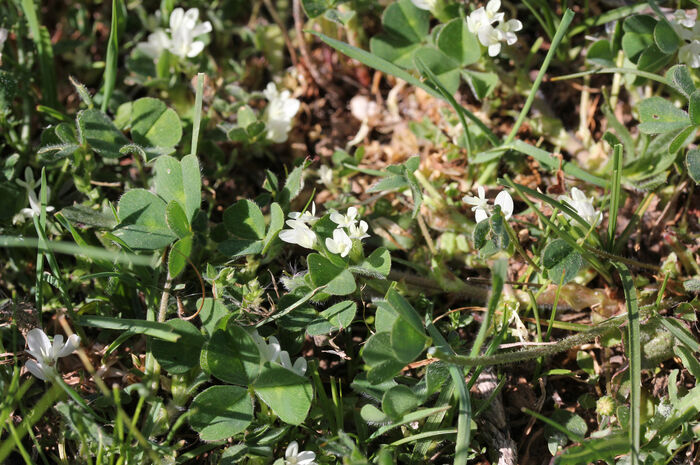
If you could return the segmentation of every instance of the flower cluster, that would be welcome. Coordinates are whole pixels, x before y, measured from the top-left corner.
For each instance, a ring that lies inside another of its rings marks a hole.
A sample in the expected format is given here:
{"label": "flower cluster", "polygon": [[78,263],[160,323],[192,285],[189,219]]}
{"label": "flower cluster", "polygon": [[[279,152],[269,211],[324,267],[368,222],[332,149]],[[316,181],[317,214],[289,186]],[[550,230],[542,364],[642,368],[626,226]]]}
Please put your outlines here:
{"label": "flower cluster", "polygon": [[[475,220],[478,223],[488,218],[491,214],[491,209],[488,205],[488,202],[485,195],[485,191],[483,187],[479,185],[478,190],[478,196],[464,196],[462,200],[466,203],[473,206],[471,210],[475,212]],[[498,205],[507,221],[512,215],[514,206],[513,201],[509,193],[505,191],[501,191],[496,197],[494,201],[494,205]]]}
{"label": "flower cluster", "polygon": [[200,54],[204,48],[204,42],[195,39],[212,31],[212,24],[208,21],[199,23],[199,10],[193,7],[185,12],[182,8],[175,8],[170,15],[169,22],[170,28],[166,30],[160,29],[149,35],[147,42],[138,43],[138,48],[153,59],[158,59],[164,50],[168,50],[172,54],[182,58],[192,58]]}
{"label": "flower cluster", "polygon": [[73,353],[80,343],[80,338],[76,335],[71,335],[64,345],[63,340],[63,335],[56,335],[53,340],[53,345],[47,335],[40,328],[34,328],[27,333],[26,339],[28,347],[27,352],[37,360],[29,360],[24,364],[28,371],[38,378],[45,381],[56,375],[56,371],[55,366],[58,358],[67,356]]}
{"label": "flower cluster", "polygon": [[292,365],[291,359],[288,352],[281,350],[281,346],[277,338],[273,336],[269,337],[267,344],[256,330],[251,335],[260,352],[261,356],[265,361],[278,364],[284,368],[300,376],[304,376],[307,369],[307,362],[303,357],[299,357]]}
{"label": "flower cluster", "polygon": [[679,48],[678,55],[679,60],[692,68],[700,68],[700,25],[696,25],[697,9],[693,15],[684,10],[676,10],[670,20],[670,22],[678,36],[683,40],[684,44]]}
{"label": "flower cluster", "polygon": [[333,237],[326,239],[325,244],[327,249],[332,253],[341,255],[341,257],[346,257],[352,248],[352,239],[361,240],[370,236],[367,234],[368,225],[365,221],[356,219],[359,211],[354,207],[349,207],[345,215],[338,212],[332,212],[330,218],[337,226],[333,233]]}
{"label": "flower cluster", "polygon": [[602,219],[602,213],[596,211],[593,205],[593,197],[587,198],[583,192],[574,186],[571,190],[571,196],[567,196],[563,195],[559,197],[559,201],[564,202],[570,206],[574,210],[575,210],[580,217],[592,226],[596,227]]}
{"label": "flower cluster", "polygon": [[298,245],[305,248],[313,249],[317,239],[315,232],[308,226],[313,224],[319,219],[315,216],[316,210],[315,203],[312,202],[311,211],[299,212],[292,212],[288,215],[290,219],[285,222],[291,229],[282,230],[279,234],[279,237],[282,241]]}
{"label": "flower cluster", "polygon": [[267,86],[263,93],[269,102],[266,111],[267,137],[273,142],[281,143],[286,141],[292,126],[292,120],[300,108],[300,100],[290,97],[290,91],[286,90],[279,92],[274,83],[270,82]]}
{"label": "flower cluster", "polygon": [[309,451],[299,451],[299,446],[297,441],[291,441],[285,451],[285,458],[275,461],[274,465],[316,465],[315,459],[317,455],[313,452]]}
{"label": "flower cluster", "polygon": [[[516,32],[522,29],[522,23],[516,19],[511,19],[504,22],[504,13],[498,11],[501,5],[500,0],[490,0],[485,7],[481,7],[473,11],[467,18],[467,24],[469,31],[476,35],[482,45],[488,47],[489,56],[493,57],[499,54],[501,49],[501,42],[505,42],[509,45],[513,44],[517,41]],[[492,24],[499,23],[494,27]]]}
{"label": "flower cluster", "polygon": [[[13,218],[13,224],[22,223],[27,219],[29,219],[40,214],[41,212],[41,203],[37,196],[35,189],[41,185],[40,181],[36,180],[30,167],[25,167],[25,180],[15,180],[18,184],[26,189],[28,199],[30,207],[21,209],[19,213]],[[50,199],[50,189],[47,185],[46,190],[47,199]],[[50,212],[54,210],[53,206],[46,206],[46,212]]]}
{"label": "flower cluster", "polygon": [[[367,237],[368,225],[365,221],[357,219],[358,211],[356,207],[350,207],[345,214],[333,211],[329,217],[337,226],[333,233],[332,238],[326,238],[325,245],[329,252],[345,257],[350,253],[353,245],[353,240],[361,240]],[[290,229],[281,230],[279,238],[283,241],[301,246],[305,248],[313,249],[317,241],[316,233],[309,226],[317,222],[315,203],[312,203],[311,211],[289,213],[289,219],[285,222]]]}

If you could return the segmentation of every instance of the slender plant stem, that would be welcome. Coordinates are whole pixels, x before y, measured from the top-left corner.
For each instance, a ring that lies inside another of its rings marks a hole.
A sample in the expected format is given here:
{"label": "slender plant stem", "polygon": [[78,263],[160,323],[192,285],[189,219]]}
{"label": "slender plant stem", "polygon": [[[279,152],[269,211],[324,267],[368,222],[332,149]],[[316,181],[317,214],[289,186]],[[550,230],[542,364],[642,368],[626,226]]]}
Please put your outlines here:
{"label": "slender plant stem", "polygon": [[537,91],[542,81],[551,61],[555,54],[556,50],[560,43],[574,16],[574,12],[568,8],[564,14],[541,67],[530,91],[524,106],[519,115],[510,133],[504,142],[505,145],[510,144],[515,138],[520,127],[523,123],[536,96]]}

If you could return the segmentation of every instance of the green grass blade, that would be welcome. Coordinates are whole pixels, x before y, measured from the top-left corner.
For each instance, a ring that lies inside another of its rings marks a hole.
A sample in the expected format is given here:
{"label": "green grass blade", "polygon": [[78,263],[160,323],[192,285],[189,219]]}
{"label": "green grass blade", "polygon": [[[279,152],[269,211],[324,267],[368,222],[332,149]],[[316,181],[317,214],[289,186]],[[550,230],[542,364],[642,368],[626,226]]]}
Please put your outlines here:
{"label": "green grass blade", "polygon": [[110,30],[110,34],[107,47],[105,69],[103,76],[103,97],[101,107],[102,112],[107,112],[108,105],[115,86],[117,74],[117,65],[119,46],[119,24],[124,22],[126,18],[122,16],[123,11],[120,0],[112,0],[112,13]]}
{"label": "green grass blade", "polygon": [[621,278],[626,302],[628,322],[628,341],[627,354],[629,362],[630,378],[630,416],[629,420],[630,460],[631,465],[639,465],[639,454],[641,442],[641,354],[640,331],[640,317],[636,291],[632,277],[628,269],[624,264],[616,263],[615,265]]}
{"label": "green grass blade", "polygon": [[617,227],[617,220],[621,199],[621,184],[623,159],[622,155],[623,149],[621,144],[616,144],[614,148],[613,159],[613,170],[611,184],[611,193],[608,222],[608,241],[607,245],[610,252],[615,251],[615,235]]}
{"label": "green grass blade", "polygon": [[531,89],[530,89],[528,97],[514,125],[504,143],[509,145],[515,138],[519,129],[524,121],[536,96],[537,91],[542,81],[551,61],[555,54],[557,48],[564,37],[565,33],[574,17],[574,12],[568,8],[564,14],[540,69]]}
{"label": "green grass blade", "polygon": [[443,99],[447,101],[450,104],[457,114],[465,132],[467,144],[467,156],[470,161],[471,159],[471,151],[472,141],[470,132],[464,116],[463,108],[457,102],[454,98],[441,84],[438,78],[423,61],[419,57],[415,57],[415,62],[421,74],[427,77],[427,78],[437,89],[441,94]]}
{"label": "green grass blade", "polygon": [[[466,383],[464,373],[464,369],[454,364],[450,364],[448,369],[453,383],[457,390],[459,401],[459,405],[457,431],[457,436],[455,440],[455,452],[454,465],[466,465],[469,453],[469,446],[471,438],[471,403],[468,389]],[[428,317],[426,320],[426,328],[435,345],[442,351],[449,354],[455,353]]]}
{"label": "green grass blade", "polygon": [[78,317],[78,321],[81,325],[85,326],[125,331],[129,331],[138,334],[142,334],[164,340],[170,342],[177,342],[180,336],[170,325],[158,322],[134,319],[116,318],[107,317],[92,315],[83,315]]}
{"label": "green grass blade", "polygon": [[549,152],[531,145],[519,140],[515,140],[512,144],[500,147],[503,149],[512,149],[530,156],[543,165],[553,171],[561,168],[564,173],[570,175],[588,183],[601,187],[606,187],[609,183],[604,179],[589,173],[573,163],[555,157]]}
{"label": "green grass blade", "polygon": [[40,25],[36,8],[33,0],[21,0],[21,6],[27,20],[33,41],[37,49],[40,69],[42,96],[43,102],[48,106],[54,108],[58,108],[58,103],[56,87],[56,81],[53,58],[53,49],[48,31],[45,27]]}
{"label": "green grass blade", "polygon": [[41,241],[38,239],[10,236],[0,236],[0,247],[10,247],[37,248],[42,247],[53,252],[99,259],[110,260],[116,263],[129,264],[149,267],[154,268],[152,256],[146,256],[112,251],[97,247],[89,246],[80,246],[73,243],[58,241],[48,241],[45,245],[41,245]]}
{"label": "green grass blade", "polygon": [[[348,56],[359,61],[368,66],[401,79],[414,86],[422,89],[436,98],[443,99],[441,93],[421,81],[417,78],[401,68],[366,51],[329,37],[321,33],[313,31],[306,31],[320,38],[325,43]],[[498,138],[478,117],[468,110],[463,108],[464,114],[478,126],[494,145],[501,144]]]}

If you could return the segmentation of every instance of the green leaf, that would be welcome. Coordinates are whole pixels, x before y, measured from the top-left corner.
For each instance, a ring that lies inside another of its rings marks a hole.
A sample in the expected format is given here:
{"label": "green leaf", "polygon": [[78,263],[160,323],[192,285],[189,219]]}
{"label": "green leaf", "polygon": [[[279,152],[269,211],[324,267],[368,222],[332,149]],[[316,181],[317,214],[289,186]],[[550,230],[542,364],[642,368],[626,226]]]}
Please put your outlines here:
{"label": "green leaf", "polygon": [[174,147],[179,143],[182,137],[182,126],[179,117],[175,111],[167,107],[165,103],[160,100],[148,97],[144,97],[135,101],[132,105],[131,122],[131,134],[134,141],[141,146],[164,147]]}
{"label": "green leaf", "polygon": [[381,179],[376,183],[367,189],[367,193],[370,193],[386,191],[395,191],[404,188],[408,186],[408,181],[404,175],[391,175],[393,176],[388,176]]}
{"label": "green leaf", "polygon": [[307,259],[308,269],[312,282],[315,287],[326,286],[324,292],[331,295],[346,295],[356,291],[356,284],[353,276],[348,270],[335,264],[323,256],[314,253],[309,255]]}
{"label": "green leaf", "polygon": [[261,253],[263,250],[263,242],[259,240],[237,239],[230,239],[222,242],[218,245],[218,250],[225,255],[232,257],[232,258],[247,255],[253,255]]}
{"label": "green leaf", "polygon": [[416,409],[421,403],[421,399],[408,387],[404,385],[397,385],[386,391],[382,400],[382,409],[385,414],[393,420],[397,420],[403,416],[404,414]]}
{"label": "green leaf", "polygon": [[178,318],[174,318],[165,323],[172,327],[174,332],[180,336],[177,342],[170,342],[159,339],[153,340],[151,349],[154,356],[161,366],[165,370],[172,374],[180,374],[188,371],[199,364],[200,353],[204,342],[204,338],[200,332],[192,323]]}
{"label": "green leaf", "polygon": [[391,346],[391,335],[387,332],[378,332],[371,336],[367,341],[362,352],[362,356],[366,363],[370,366],[370,370],[367,375],[368,381],[373,384],[378,384],[394,378],[402,369],[406,365],[397,359]]}
{"label": "green leaf", "polygon": [[390,420],[386,414],[372,404],[365,404],[360,411],[360,415],[363,420],[368,423],[374,425],[389,422]]}
{"label": "green leaf", "polygon": [[691,122],[696,126],[700,125],[700,90],[696,90],[690,95],[689,100],[689,114]]}
{"label": "green leaf", "polygon": [[649,15],[634,15],[626,18],[623,24],[623,28],[624,32],[632,32],[642,34],[652,34],[657,23],[657,20],[653,17]]}
{"label": "green leaf", "polygon": [[[671,154],[675,154],[679,151],[685,146],[689,144],[694,140],[697,130],[697,126],[688,126],[680,131],[670,142],[668,148],[668,152]],[[654,170],[655,173],[662,166],[659,163]],[[674,157],[672,160],[676,158]]]}
{"label": "green leaf", "polygon": [[391,256],[389,251],[385,247],[381,247],[376,249],[364,260],[357,267],[353,267],[353,272],[357,269],[363,270],[366,274],[383,276],[384,277],[388,276],[391,268]]}
{"label": "green leaf", "polygon": [[73,224],[80,224],[103,229],[113,229],[117,224],[113,214],[94,210],[92,208],[82,205],[75,205],[64,208],[59,212]]}
{"label": "green leaf", "polygon": [[700,183],[700,150],[694,149],[688,151],[685,162],[688,173],[691,178],[698,184]]}
{"label": "green leaf", "polygon": [[166,205],[166,221],[170,230],[180,238],[183,238],[191,234],[191,228],[189,222],[185,213],[179,202],[172,200]]}
{"label": "green leaf", "polygon": [[428,34],[430,13],[415,7],[410,0],[400,0],[387,7],[382,16],[382,23],[384,31],[370,40],[370,50],[374,54],[401,67],[409,67],[413,66],[412,57],[413,53]]}
{"label": "green leaf", "polygon": [[191,234],[180,239],[174,243],[170,250],[168,258],[168,270],[172,278],[176,277],[187,267],[187,260],[191,254],[193,243],[193,235]]}
{"label": "green leaf", "polygon": [[[653,73],[665,66],[671,59],[672,55],[667,54],[662,51],[654,44],[646,48],[641,54],[637,63],[637,67],[640,71],[644,71]],[[639,80],[643,82],[643,78]]]}
{"label": "green leaf", "polygon": [[114,235],[121,239],[132,249],[144,249],[151,250],[163,248],[177,238],[169,229],[165,220],[166,203],[154,194],[143,189],[132,189],[124,194],[119,201],[118,210],[121,221],[115,230]]}
{"label": "green leaf", "polygon": [[17,92],[17,80],[13,74],[6,70],[0,70],[0,111],[6,111],[10,109]]}
{"label": "green leaf", "polygon": [[88,109],[79,112],[76,119],[80,134],[80,138],[81,142],[87,143],[93,151],[106,158],[118,158],[121,156],[120,149],[123,145],[129,144],[129,140],[118,130],[109,117],[99,110],[95,109]]}
{"label": "green leaf", "polygon": [[305,420],[310,409],[313,396],[313,389],[311,383],[308,379],[282,367],[268,362],[252,386],[257,396],[277,414],[282,421],[294,425],[299,425]]}
{"label": "green leaf", "polygon": [[481,56],[481,49],[477,37],[469,31],[466,21],[461,18],[455,18],[447,23],[440,31],[437,38],[437,46],[444,54],[463,66],[467,66],[477,62]]}
{"label": "green leaf", "polygon": [[216,327],[220,320],[230,314],[229,310],[220,299],[215,299],[208,297],[204,299],[204,304],[199,298],[196,304],[197,308],[201,308],[199,315],[199,317],[203,327],[208,335],[212,335],[215,331]]}
{"label": "green leaf", "polygon": [[263,242],[265,251],[269,247],[272,242],[277,236],[284,226],[284,213],[282,209],[278,203],[275,202],[270,205],[270,222],[265,238]]}
{"label": "green leaf", "polygon": [[326,10],[333,8],[336,4],[338,0],[301,0],[302,7],[307,15],[311,18],[315,18],[326,12]]}
{"label": "green leaf", "polygon": [[306,166],[306,161],[292,170],[287,177],[283,188],[281,192],[279,201],[282,206],[288,206],[291,201],[298,196],[301,191],[303,184],[303,177],[302,179],[303,170]]}
{"label": "green leaf", "polygon": [[583,260],[580,254],[563,239],[556,239],[548,244],[544,249],[542,265],[548,270],[550,279],[555,283],[560,283],[565,284],[571,281],[577,274],[583,265]]}
{"label": "green leaf", "polygon": [[390,340],[392,349],[396,359],[405,364],[413,362],[422,352],[425,347],[427,339],[423,331],[419,331],[409,324],[402,318],[398,318],[394,323],[391,332]]}
{"label": "green leaf", "polygon": [[229,438],[246,430],[253,420],[253,404],[246,388],[234,386],[212,386],[195,397],[189,409],[193,412],[189,417],[189,422],[192,429],[198,432],[202,441],[216,441]]}
{"label": "green leaf", "polygon": [[[556,409],[551,416],[551,420],[559,424],[571,433],[578,436],[583,437],[587,431],[587,426],[585,420],[579,416],[566,410]],[[567,435],[547,424],[544,429],[544,433],[550,453],[554,456],[560,448],[568,443],[569,439]]]}
{"label": "green leaf", "polygon": [[686,112],[676,107],[669,101],[661,97],[651,97],[641,102],[639,106],[640,122],[639,129],[642,133],[649,134],[663,133],[684,128],[691,123]]}
{"label": "green leaf", "polygon": [[424,334],[424,329],[421,317],[406,299],[402,296],[392,287],[387,292],[385,296],[385,300],[391,307],[397,315],[398,315],[414,329],[418,333]]}
{"label": "green leaf", "polygon": [[258,375],[262,367],[262,362],[259,350],[253,339],[247,331],[234,323],[233,319],[229,319],[224,327],[220,327],[214,331],[209,342],[202,351],[203,367],[206,366],[207,371],[217,378],[225,382],[242,385],[249,385]]}
{"label": "green leaf", "polygon": [[605,460],[610,463],[614,462],[616,457],[629,451],[629,441],[625,434],[617,433],[599,438],[586,439],[581,445],[570,447],[563,451],[560,455],[555,458],[555,465],[579,465],[585,463],[594,463]]}
{"label": "green leaf", "polygon": [[247,199],[241,199],[233,205],[226,209],[223,216],[224,224],[229,232],[238,237],[243,239],[254,240],[263,239],[265,236],[265,223],[263,214],[257,204]]}
{"label": "green leaf", "polygon": [[[437,79],[449,94],[454,94],[458,89],[460,81],[460,73],[459,64],[443,53],[439,50],[430,46],[423,46],[415,51],[413,56],[414,60],[422,60],[423,64],[429,68],[434,74]],[[414,67],[418,68],[418,64]]]}
{"label": "green leaf", "polygon": [[628,32],[630,33],[625,33],[622,39],[622,47],[626,57],[633,63],[636,65],[641,55],[649,46],[654,45],[653,35],[649,34],[643,34]]}
{"label": "green leaf", "polygon": [[192,155],[186,155],[181,162],[168,155],[158,157],[155,163],[155,183],[156,193],[169,203],[174,200],[178,201],[187,215],[187,219],[191,223],[201,203],[201,175],[199,169],[199,164],[196,157]]}
{"label": "green leaf", "polygon": [[606,67],[615,67],[615,57],[613,53],[610,41],[606,39],[602,39],[595,42],[589,47],[586,56],[586,60],[595,64]]}
{"label": "green leaf", "polygon": [[490,72],[482,72],[465,69],[461,71],[462,76],[467,83],[469,84],[470,88],[477,99],[482,100],[490,95],[496,87],[500,81],[499,77],[496,73]]}
{"label": "green leaf", "polygon": [[663,19],[658,21],[654,29],[653,35],[657,46],[664,54],[674,54],[681,44],[681,40],[678,36],[669,22]]}
{"label": "green leaf", "polygon": [[675,65],[668,70],[666,74],[666,78],[673,86],[677,90],[688,98],[695,92],[696,88],[687,66],[683,65]]}
{"label": "green leaf", "polygon": [[306,333],[312,336],[331,333],[349,327],[355,317],[357,309],[357,303],[347,300],[338,303],[325,310],[320,313],[318,318],[311,322],[306,329]]}

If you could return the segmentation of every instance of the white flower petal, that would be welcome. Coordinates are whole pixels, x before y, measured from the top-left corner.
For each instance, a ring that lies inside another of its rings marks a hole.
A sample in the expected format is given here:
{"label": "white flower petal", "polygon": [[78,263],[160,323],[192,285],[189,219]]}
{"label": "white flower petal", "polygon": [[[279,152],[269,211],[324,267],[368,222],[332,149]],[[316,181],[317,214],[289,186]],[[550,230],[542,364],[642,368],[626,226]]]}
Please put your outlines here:
{"label": "white flower petal", "polygon": [[80,338],[77,334],[72,334],[68,339],[64,346],[60,348],[60,349],[56,355],[58,357],[63,357],[67,356],[71,354],[78,348],[80,342]]}
{"label": "white flower petal", "polygon": [[40,379],[46,381],[47,379],[43,369],[35,360],[30,359],[26,361],[25,366],[28,371],[35,376]]}
{"label": "white flower petal", "polygon": [[514,207],[513,201],[511,195],[506,191],[501,191],[497,196],[494,202],[495,205],[499,205],[503,214],[504,214],[506,220],[508,220],[512,215]]}
{"label": "white flower petal", "polygon": [[488,218],[488,214],[486,210],[482,208],[477,207],[475,211],[475,221],[478,223]]}
{"label": "white flower petal", "polygon": [[288,458],[292,457],[296,457],[298,453],[298,445],[297,441],[291,441],[286,450],[285,456]]}
{"label": "white flower petal", "polygon": [[304,375],[307,369],[307,362],[305,358],[301,357],[299,357],[294,363],[293,368],[292,366],[293,371],[302,376]]}
{"label": "white flower petal", "polygon": [[38,328],[34,328],[27,333],[26,338],[27,344],[29,348],[27,352],[29,353],[40,361],[51,352],[51,343],[48,337],[44,332],[44,331]]}
{"label": "white flower petal", "polygon": [[178,7],[173,10],[170,16],[169,20],[169,24],[172,32],[180,28],[182,24],[184,16],[184,10]]}

